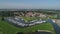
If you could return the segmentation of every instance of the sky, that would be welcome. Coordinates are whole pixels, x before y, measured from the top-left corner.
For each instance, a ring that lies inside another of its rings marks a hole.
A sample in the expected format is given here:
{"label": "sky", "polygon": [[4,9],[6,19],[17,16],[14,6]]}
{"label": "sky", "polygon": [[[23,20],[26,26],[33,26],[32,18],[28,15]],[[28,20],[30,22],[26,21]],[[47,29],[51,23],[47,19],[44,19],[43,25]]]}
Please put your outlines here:
{"label": "sky", "polygon": [[60,9],[60,0],[0,0],[0,9],[7,9],[5,8],[10,9],[12,8],[15,9],[13,8],[18,9],[23,9],[27,8],[28,10],[30,8],[37,9],[35,8],[40,9],[38,8],[43,9]]}

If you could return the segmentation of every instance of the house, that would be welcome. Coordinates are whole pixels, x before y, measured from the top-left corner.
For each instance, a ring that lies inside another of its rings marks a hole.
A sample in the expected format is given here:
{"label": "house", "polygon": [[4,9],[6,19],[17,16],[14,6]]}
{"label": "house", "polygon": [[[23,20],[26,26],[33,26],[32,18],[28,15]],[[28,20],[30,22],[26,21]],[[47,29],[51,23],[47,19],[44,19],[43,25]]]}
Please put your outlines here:
{"label": "house", "polygon": [[44,18],[48,17],[45,15],[47,14],[44,14],[40,13],[39,17]]}
{"label": "house", "polygon": [[24,15],[27,17],[32,17],[33,15],[33,13],[31,12],[29,12]]}

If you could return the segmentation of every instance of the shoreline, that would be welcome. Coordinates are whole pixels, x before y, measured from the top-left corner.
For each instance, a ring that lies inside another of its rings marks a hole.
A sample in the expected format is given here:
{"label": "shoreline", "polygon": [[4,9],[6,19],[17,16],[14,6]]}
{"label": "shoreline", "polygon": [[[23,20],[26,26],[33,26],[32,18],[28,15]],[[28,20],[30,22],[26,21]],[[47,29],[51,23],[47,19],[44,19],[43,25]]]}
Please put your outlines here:
{"label": "shoreline", "polygon": [[58,25],[60,28],[60,19],[52,19],[52,21]]}

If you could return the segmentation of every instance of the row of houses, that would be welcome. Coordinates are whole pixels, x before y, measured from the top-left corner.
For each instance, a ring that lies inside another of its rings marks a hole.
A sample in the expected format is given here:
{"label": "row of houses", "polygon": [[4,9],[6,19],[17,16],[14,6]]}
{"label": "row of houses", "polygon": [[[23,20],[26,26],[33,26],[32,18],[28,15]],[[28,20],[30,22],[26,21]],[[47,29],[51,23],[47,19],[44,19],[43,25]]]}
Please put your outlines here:
{"label": "row of houses", "polygon": [[24,27],[31,26],[38,24],[45,23],[47,21],[43,20],[34,20],[28,23],[26,23],[23,19],[16,17],[9,17],[4,19],[6,20],[5,21],[9,22],[18,26]]}
{"label": "row of houses", "polygon": [[22,12],[14,12],[15,17],[16,16],[20,16],[31,17],[40,17],[44,18],[45,17],[46,18],[47,17],[46,14],[35,12],[30,12],[32,11],[24,13]]}

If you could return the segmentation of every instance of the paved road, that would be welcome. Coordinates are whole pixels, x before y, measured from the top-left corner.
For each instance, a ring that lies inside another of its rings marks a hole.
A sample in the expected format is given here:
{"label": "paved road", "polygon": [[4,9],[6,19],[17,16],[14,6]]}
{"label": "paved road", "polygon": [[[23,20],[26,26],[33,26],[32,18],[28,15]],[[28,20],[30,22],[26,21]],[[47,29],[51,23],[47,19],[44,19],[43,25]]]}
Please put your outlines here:
{"label": "paved road", "polygon": [[48,22],[52,24],[54,27],[56,34],[60,34],[60,27],[50,19],[48,19]]}
{"label": "paved road", "polygon": [[57,20],[56,23],[60,28],[60,19],[55,19]]}

